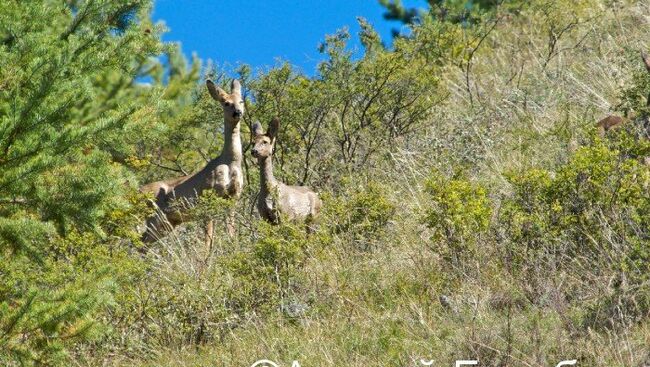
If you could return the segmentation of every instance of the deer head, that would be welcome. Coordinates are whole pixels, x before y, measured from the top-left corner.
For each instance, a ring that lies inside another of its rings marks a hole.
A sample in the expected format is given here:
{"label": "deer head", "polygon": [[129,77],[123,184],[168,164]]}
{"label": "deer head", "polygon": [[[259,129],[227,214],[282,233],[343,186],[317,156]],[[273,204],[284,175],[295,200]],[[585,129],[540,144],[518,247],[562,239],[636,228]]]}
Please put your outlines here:
{"label": "deer head", "polygon": [[208,90],[212,98],[222,104],[224,115],[227,119],[239,122],[244,113],[244,103],[241,92],[241,85],[239,81],[234,78],[231,83],[231,93],[229,94],[219,87],[214,84],[211,80],[207,80],[206,83]]}
{"label": "deer head", "polygon": [[253,138],[253,147],[251,151],[252,155],[256,158],[265,158],[270,157],[273,153],[276,135],[279,127],[279,118],[273,118],[269,125],[268,131],[264,134],[261,124],[256,121],[252,128]]}

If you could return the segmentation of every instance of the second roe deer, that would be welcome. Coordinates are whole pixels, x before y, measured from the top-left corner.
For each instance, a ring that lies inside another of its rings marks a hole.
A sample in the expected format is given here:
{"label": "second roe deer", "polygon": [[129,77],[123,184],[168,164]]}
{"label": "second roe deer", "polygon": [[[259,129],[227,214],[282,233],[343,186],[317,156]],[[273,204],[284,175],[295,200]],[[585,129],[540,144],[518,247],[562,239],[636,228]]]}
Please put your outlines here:
{"label": "second roe deer", "polygon": [[260,169],[260,183],[261,187],[257,202],[257,207],[261,217],[273,224],[279,224],[281,214],[292,220],[309,220],[314,218],[319,214],[322,203],[317,193],[304,186],[290,186],[276,180],[273,173],[272,158],[274,147],[279,126],[279,120],[275,117],[271,122],[267,133],[264,132],[260,123],[256,122],[252,129],[254,142],[251,153],[258,161]]}
{"label": "second roe deer", "polygon": [[[636,117],[623,117],[615,115],[610,115],[598,121],[596,125],[600,135],[603,136],[609,131],[620,127],[624,124],[631,120],[636,120]],[[646,53],[642,51],[641,54],[641,58],[647,70],[650,74],[650,57]],[[646,103],[650,107],[650,94],[648,94]],[[647,116],[643,120],[644,125],[648,125]],[[647,131],[650,127],[648,126],[644,126]]]}

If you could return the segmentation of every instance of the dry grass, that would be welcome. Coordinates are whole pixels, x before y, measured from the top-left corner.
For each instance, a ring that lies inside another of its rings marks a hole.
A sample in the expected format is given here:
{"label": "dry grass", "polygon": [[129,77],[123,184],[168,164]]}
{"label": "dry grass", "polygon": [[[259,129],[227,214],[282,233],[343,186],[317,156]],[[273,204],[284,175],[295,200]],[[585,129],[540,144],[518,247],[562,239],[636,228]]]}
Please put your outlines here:
{"label": "dry grass", "polygon": [[[219,240],[210,254],[192,243],[202,243],[192,231],[162,244],[153,261],[152,276],[171,291],[185,283],[197,288],[186,293],[201,294],[203,314],[207,320],[223,320],[210,337],[198,343],[189,343],[169,325],[157,347],[142,359],[136,352],[124,360],[113,360],[105,365],[156,366],[247,366],[264,357],[288,365],[296,359],[304,366],[389,366],[418,365],[419,358],[434,359],[437,366],[451,366],[456,359],[478,358],[483,366],[552,366],[565,359],[577,358],[583,366],[647,366],[650,361],[650,323],[647,318],[621,329],[599,330],[579,327],[576,321],[586,312],[587,302],[610,293],[611,274],[595,272],[584,277],[568,271],[546,272],[566,245],[559,239],[547,257],[541,256],[537,274],[533,263],[528,278],[515,278],[502,267],[503,243],[478,237],[479,253],[471,261],[453,264],[443,262],[430,241],[430,230],[421,223],[421,214],[430,203],[422,185],[433,169],[451,174],[461,166],[471,180],[488,186],[498,212],[499,196],[511,191],[504,173],[531,167],[551,168],[568,160],[573,146],[586,140],[594,121],[615,109],[620,87],[631,82],[625,50],[647,49],[650,35],[650,2],[625,3],[592,1],[580,13],[580,23],[562,35],[555,46],[560,52],[549,51],[549,26],[559,27],[574,20],[568,15],[544,22],[531,12],[504,20],[487,39],[485,46],[476,53],[470,76],[473,104],[468,97],[463,70],[450,67],[443,76],[451,97],[437,110],[428,130],[413,136],[387,154],[387,158],[370,175],[373,181],[386,183],[388,199],[397,209],[381,236],[359,248],[347,233],[335,234],[323,242],[307,240],[306,257],[294,271],[296,283],[283,293],[283,298],[306,304],[307,310],[292,318],[273,304],[269,313],[238,313],[222,307],[228,293],[222,290],[235,284],[222,262],[240,252],[250,251],[258,235],[252,228],[255,220],[242,215],[239,241]],[[590,260],[577,257],[561,260],[578,264]],[[321,231],[328,231],[332,218],[322,220]],[[350,186],[363,186],[367,180],[358,177]]]}

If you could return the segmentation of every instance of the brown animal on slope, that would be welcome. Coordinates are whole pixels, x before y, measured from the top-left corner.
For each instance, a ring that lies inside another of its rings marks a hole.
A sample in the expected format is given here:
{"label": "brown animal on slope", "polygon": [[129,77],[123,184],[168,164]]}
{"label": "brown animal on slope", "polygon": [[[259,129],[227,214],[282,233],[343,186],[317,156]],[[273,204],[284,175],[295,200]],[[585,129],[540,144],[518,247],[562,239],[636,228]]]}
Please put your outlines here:
{"label": "brown animal on slope", "polygon": [[[628,118],[612,115],[606,117],[598,121],[597,125],[600,135],[604,137],[608,131],[612,130],[621,126],[629,121],[633,121],[635,123],[640,124],[641,133],[644,138],[650,138],[650,116],[646,114],[639,116],[631,116]],[[641,57],[647,71],[650,73],[650,58],[643,50],[641,53]],[[650,156],[646,156],[641,159],[644,164],[650,166]],[[646,100],[646,106],[650,107],[650,93],[649,93]]]}
{"label": "brown animal on slope", "polygon": [[[214,190],[219,196],[236,199],[240,197],[243,188],[242,159],[242,147],[240,133],[240,121],[244,113],[244,104],[241,93],[241,86],[238,80],[233,80],[231,84],[231,95],[215,85],[211,80],[207,80],[206,85],[211,96],[222,105],[224,114],[224,144],[221,154],[217,157],[209,161],[203,169],[191,175],[150,183],[141,187],[140,191],[144,193],[153,193],[155,197],[156,214],[147,219],[145,232],[142,238],[144,242],[153,242],[179,224],[183,223],[186,219],[183,215],[185,204],[194,202],[205,190]],[[210,220],[206,229],[206,243],[211,246],[213,226]],[[233,223],[228,223],[228,232],[232,235],[234,231]],[[178,205],[172,206],[173,202],[183,201]]]}
{"label": "brown animal on slope", "polygon": [[624,118],[616,115],[610,115],[597,122],[597,127],[600,135],[603,136],[609,131],[619,127],[628,120]]}
{"label": "brown animal on slope", "polygon": [[[634,116],[627,116],[631,118],[627,118],[615,115],[610,115],[598,121],[596,125],[601,136],[604,136],[608,131],[613,130],[620,127],[625,123],[631,120],[635,120],[637,118]],[[641,53],[641,57],[647,71],[650,73],[650,57],[646,53],[642,51]],[[650,93],[647,98],[647,106],[650,106]],[[646,116],[646,121],[643,122],[646,124],[648,124]]]}
{"label": "brown animal on slope", "polygon": [[276,180],[273,174],[272,157],[275,141],[279,126],[279,121],[276,117],[270,124],[269,131],[265,134],[259,122],[255,123],[252,129],[254,142],[253,141],[252,155],[257,158],[260,169],[260,183],[261,187],[257,202],[257,207],[261,217],[270,222],[276,224],[280,221],[280,213],[292,220],[307,220],[315,218],[321,209],[322,203],[317,194],[306,186],[289,186]]}

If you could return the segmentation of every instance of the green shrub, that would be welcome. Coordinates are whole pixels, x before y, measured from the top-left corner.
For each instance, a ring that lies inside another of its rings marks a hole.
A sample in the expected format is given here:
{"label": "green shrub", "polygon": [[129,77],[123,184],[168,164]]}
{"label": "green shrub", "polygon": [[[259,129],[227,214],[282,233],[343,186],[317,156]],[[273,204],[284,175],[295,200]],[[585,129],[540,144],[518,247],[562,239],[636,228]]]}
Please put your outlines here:
{"label": "green shrub", "polygon": [[232,311],[241,314],[253,312],[267,312],[281,309],[283,301],[294,298],[300,291],[302,268],[306,259],[306,250],[319,241],[317,236],[308,236],[303,225],[286,222],[276,226],[260,220],[257,226],[257,233],[246,250],[223,259],[227,275],[232,281],[232,286],[228,292],[229,303]]}
{"label": "green shrub", "polygon": [[492,211],[486,189],[479,184],[460,177],[449,178],[438,172],[434,172],[425,184],[425,190],[430,199],[422,219],[425,225],[432,230],[431,240],[435,249],[447,258],[455,258],[465,252],[474,253],[481,234],[488,228]]}
{"label": "green shrub", "polygon": [[326,219],[331,225],[333,234],[347,238],[358,249],[368,250],[372,248],[373,244],[382,237],[395,214],[396,207],[387,197],[386,187],[376,182],[370,182],[360,188],[352,189],[350,194],[342,195],[336,199],[326,200]]}
{"label": "green shrub", "polygon": [[650,73],[646,68],[642,60],[638,49],[635,48],[625,47],[625,61],[626,65],[631,71],[630,79],[631,83],[626,84],[622,89],[619,96],[620,102],[616,107],[624,113],[633,112],[643,116],[648,116],[650,113],[650,105],[647,98],[650,97]]}
{"label": "green shrub", "polygon": [[636,320],[649,312],[648,285],[650,270],[650,201],[647,196],[650,182],[650,170],[636,159],[628,158],[599,141],[593,145],[580,148],[573,157],[554,174],[543,170],[529,170],[508,176],[514,193],[505,199],[502,206],[500,222],[507,233],[506,268],[531,280],[530,271],[559,271],[573,274],[577,292],[589,293],[594,279],[609,278],[613,282],[607,296],[591,295],[591,313],[583,319],[589,326],[612,326]]}

